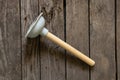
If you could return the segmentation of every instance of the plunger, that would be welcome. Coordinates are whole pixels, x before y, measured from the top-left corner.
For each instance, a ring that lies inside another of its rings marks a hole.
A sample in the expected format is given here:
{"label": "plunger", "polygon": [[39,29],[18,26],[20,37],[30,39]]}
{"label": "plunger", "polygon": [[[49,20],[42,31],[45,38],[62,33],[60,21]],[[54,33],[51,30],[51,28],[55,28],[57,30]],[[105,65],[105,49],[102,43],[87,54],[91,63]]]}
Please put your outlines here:
{"label": "plunger", "polygon": [[73,47],[59,38],[54,35],[50,32],[48,31],[49,30],[44,27],[45,25],[45,20],[43,16],[42,17],[42,12],[36,19],[30,26],[30,27],[27,32],[26,37],[33,38],[38,36],[39,35],[43,36],[57,44],[65,49],[73,55],[75,56],[86,63],[91,66],[94,66],[95,65],[95,61],[91,59],[85,55],[84,54]]}

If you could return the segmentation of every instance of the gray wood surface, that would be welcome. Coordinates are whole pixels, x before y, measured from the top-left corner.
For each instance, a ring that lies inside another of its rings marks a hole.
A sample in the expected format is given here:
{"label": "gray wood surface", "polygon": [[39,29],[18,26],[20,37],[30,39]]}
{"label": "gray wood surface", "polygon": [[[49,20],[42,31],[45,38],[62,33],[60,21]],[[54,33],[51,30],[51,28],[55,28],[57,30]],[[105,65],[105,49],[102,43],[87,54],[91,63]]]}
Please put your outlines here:
{"label": "gray wood surface", "polygon": [[20,31],[20,13],[19,8],[20,8],[19,4],[19,0],[0,0],[0,80],[13,80],[18,79],[16,80],[21,80],[21,71],[22,73],[21,68],[21,43],[20,34],[21,36]]}
{"label": "gray wood surface", "polygon": [[[0,0],[0,80],[102,80],[120,80],[120,52],[119,48],[120,48],[120,10],[120,0]],[[82,52],[86,55],[94,59],[96,63],[94,67],[90,67],[86,64],[80,60],[73,56],[62,48],[52,42],[44,37],[39,36],[35,38],[31,39],[29,38],[25,38],[25,35],[30,25],[33,21],[42,11],[46,21],[45,27],[51,32]]]}
{"label": "gray wood surface", "polygon": [[[50,41],[43,37],[41,37],[40,42],[41,42],[40,45],[41,63],[41,79],[44,80],[65,80],[65,53],[64,55],[65,51],[62,48]],[[46,20],[46,25],[45,27],[51,32],[60,38],[64,40],[64,19],[63,15],[64,17],[63,6],[63,0],[39,0],[39,11],[44,13],[44,16]]]}
{"label": "gray wood surface", "polygon": [[91,58],[92,58],[96,61],[96,65],[95,66],[91,71],[91,80],[102,80],[100,79],[107,80],[116,80],[116,76],[115,73],[116,75],[115,58],[115,17],[114,19],[115,14],[113,13],[115,13],[114,0],[91,0],[90,3],[90,54]]}
{"label": "gray wood surface", "polygon": [[[88,23],[89,25],[88,18],[88,0],[66,0],[66,42],[70,44],[74,47],[76,48],[88,56],[89,56],[89,28]],[[66,55],[67,57],[66,62],[67,76],[67,80],[89,80],[89,66],[84,63],[80,60],[74,57],[69,55],[70,54],[69,51]]]}
{"label": "gray wood surface", "polygon": [[117,65],[116,69],[117,67],[116,71],[117,69],[117,75],[116,73],[117,77],[117,80],[120,80],[120,0],[117,0],[116,3],[117,4],[116,7],[117,8],[116,11],[116,24],[117,22],[116,27],[116,42],[117,40],[116,44],[117,50],[116,57],[117,59],[116,58],[117,63],[116,67]]}
{"label": "gray wood surface", "polygon": [[21,36],[22,42],[22,80],[40,80],[40,44],[39,37],[33,39],[25,38],[25,35],[29,27],[29,26],[38,15],[39,14],[38,11],[39,13],[38,8],[38,0],[21,0],[21,26],[22,38]]}

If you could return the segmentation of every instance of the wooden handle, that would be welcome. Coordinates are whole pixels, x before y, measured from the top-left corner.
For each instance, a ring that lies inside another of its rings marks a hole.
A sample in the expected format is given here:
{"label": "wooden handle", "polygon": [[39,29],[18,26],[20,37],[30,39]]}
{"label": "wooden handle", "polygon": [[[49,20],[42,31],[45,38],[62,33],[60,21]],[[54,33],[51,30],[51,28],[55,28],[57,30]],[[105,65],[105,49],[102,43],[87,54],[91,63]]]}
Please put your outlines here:
{"label": "wooden handle", "polygon": [[88,65],[93,66],[94,66],[95,62],[96,61],[94,61],[88,57],[86,56],[82,53],[76,49],[74,48],[70,45],[66,43],[65,42],[54,35],[52,33],[48,32],[46,36],[47,38],[59,45],[68,51],[72,53],[72,54],[80,59],[88,64]]}

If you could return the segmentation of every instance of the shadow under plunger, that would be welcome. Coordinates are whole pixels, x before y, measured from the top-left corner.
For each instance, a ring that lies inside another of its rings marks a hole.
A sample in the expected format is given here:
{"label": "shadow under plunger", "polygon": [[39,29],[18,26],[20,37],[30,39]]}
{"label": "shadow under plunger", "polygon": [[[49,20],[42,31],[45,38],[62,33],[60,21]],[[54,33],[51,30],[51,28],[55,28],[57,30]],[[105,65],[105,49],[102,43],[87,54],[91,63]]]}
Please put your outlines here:
{"label": "shadow under plunger", "polygon": [[43,16],[42,17],[42,13],[41,13],[32,24],[31,24],[29,29],[28,30],[26,35],[24,36],[28,37],[33,38],[39,35],[40,35],[44,36],[52,41],[65,49],[70,52],[72,53],[70,54],[72,54],[80,59],[86,63],[91,66],[94,66],[95,65],[95,61],[94,61],[79,51],[67,43],[57,37],[51,33],[44,27],[45,23],[45,20]]}

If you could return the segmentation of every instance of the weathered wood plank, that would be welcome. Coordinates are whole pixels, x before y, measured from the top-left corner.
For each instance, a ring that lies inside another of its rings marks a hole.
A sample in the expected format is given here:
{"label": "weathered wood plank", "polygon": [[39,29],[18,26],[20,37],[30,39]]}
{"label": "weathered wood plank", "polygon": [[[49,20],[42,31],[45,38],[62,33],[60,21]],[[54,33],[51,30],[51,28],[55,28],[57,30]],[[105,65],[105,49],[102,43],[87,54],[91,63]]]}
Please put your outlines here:
{"label": "weathered wood plank", "polygon": [[92,58],[96,61],[96,65],[95,66],[91,72],[91,80],[102,80],[100,79],[108,80],[115,80],[116,78],[115,74],[116,70],[115,65],[115,22],[114,15],[115,17],[114,10],[115,12],[114,7],[115,9],[114,1],[116,0],[90,0],[90,54]]}
{"label": "weathered wood plank", "polygon": [[[57,45],[50,41],[45,38],[41,37],[40,42],[41,40],[41,46],[40,44],[41,48],[40,50],[41,54],[41,79],[44,80],[65,80],[65,56],[64,51],[65,53],[64,49],[61,48]],[[39,9],[40,13],[41,11],[45,14],[43,14],[46,20],[46,26],[50,32],[51,32],[57,36],[64,40],[64,21],[63,4],[63,0],[39,0]]]}
{"label": "weathered wood plank", "polygon": [[21,80],[21,48],[20,31],[20,12],[19,8],[20,8],[19,4],[19,0],[0,0],[0,19],[1,17],[0,22],[0,80]]}
{"label": "weathered wood plank", "polygon": [[26,33],[29,27],[29,26],[38,15],[38,0],[21,0],[21,23],[22,29],[21,27],[22,35],[22,80],[40,80],[40,44],[39,37],[38,37],[34,39],[26,39],[25,36]]}
{"label": "weathered wood plank", "polygon": [[117,49],[117,56],[116,54],[117,58],[117,74],[118,72],[117,77],[118,75],[117,80],[120,80],[120,61],[119,63],[120,59],[120,0],[117,0],[117,3],[116,1],[117,5],[116,5],[117,9],[116,12],[117,10],[117,17],[116,15],[117,20],[116,29],[117,33],[116,31],[116,35],[117,43],[116,41]]}
{"label": "weathered wood plank", "polygon": [[[89,33],[88,18],[88,0],[66,0],[66,42],[70,44],[82,52],[86,55],[89,56]],[[67,77],[67,80],[89,80],[89,66],[87,65],[83,62],[74,57],[71,57],[71,56],[67,54],[67,60],[66,65],[67,73],[66,71],[67,75],[66,73]]]}

